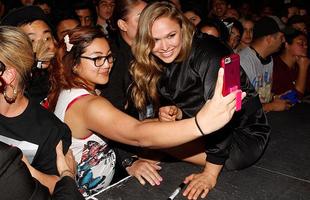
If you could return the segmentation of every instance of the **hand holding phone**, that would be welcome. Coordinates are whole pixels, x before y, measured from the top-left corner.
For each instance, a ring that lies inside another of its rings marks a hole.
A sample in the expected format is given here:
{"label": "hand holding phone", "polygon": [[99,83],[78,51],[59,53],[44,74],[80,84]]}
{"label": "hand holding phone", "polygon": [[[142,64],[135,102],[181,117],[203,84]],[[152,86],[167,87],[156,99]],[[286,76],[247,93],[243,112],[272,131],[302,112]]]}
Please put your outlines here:
{"label": "hand holding phone", "polygon": [[[240,58],[238,54],[232,54],[230,55],[222,58],[221,61],[221,67],[224,68],[224,80],[222,93],[224,97],[225,96],[234,91],[239,90],[240,90]],[[241,109],[241,96],[242,92],[241,91],[237,93],[236,100],[236,111],[242,110]]]}

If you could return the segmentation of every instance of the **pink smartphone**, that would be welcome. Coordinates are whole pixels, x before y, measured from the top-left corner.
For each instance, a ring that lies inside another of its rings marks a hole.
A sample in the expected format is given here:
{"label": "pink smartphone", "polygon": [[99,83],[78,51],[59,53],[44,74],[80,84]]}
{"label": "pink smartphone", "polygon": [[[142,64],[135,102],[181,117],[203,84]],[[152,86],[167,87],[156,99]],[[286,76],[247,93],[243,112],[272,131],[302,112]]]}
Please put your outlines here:
{"label": "pink smartphone", "polygon": [[[240,90],[240,58],[238,54],[232,54],[230,55],[225,57],[221,59],[221,67],[224,68],[224,80],[222,93],[224,97],[225,96],[232,92],[236,90]],[[240,93],[237,93],[236,101],[236,109],[237,111],[241,109],[241,90]]]}

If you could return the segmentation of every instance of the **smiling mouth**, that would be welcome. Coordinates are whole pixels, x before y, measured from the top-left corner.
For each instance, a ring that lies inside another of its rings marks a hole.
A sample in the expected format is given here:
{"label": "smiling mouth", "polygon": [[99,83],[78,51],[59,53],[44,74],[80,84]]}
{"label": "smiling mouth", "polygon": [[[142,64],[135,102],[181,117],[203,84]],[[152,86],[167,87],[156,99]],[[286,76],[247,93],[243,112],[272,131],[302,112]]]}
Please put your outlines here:
{"label": "smiling mouth", "polygon": [[173,50],[169,50],[169,51],[162,52],[163,57],[169,57],[173,54]]}

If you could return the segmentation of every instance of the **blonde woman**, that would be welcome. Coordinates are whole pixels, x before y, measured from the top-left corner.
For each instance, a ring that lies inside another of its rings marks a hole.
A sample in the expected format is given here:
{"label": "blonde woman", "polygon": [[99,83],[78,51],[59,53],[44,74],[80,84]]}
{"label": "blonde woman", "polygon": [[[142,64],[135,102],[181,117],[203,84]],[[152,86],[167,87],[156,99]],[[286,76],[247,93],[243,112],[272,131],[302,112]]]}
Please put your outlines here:
{"label": "blonde woman", "polygon": [[0,94],[0,128],[1,140],[15,146],[20,143],[27,144],[30,153],[28,158],[32,158],[29,168],[33,176],[43,184],[49,187],[51,193],[58,178],[58,174],[56,164],[56,155],[55,148],[61,139],[66,153],[71,143],[71,136],[69,128],[56,117],[41,106],[32,99],[28,99],[24,94],[27,81],[30,75],[31,70],[35,63],[34,55],[31,42],[27,35],[17,28],[13,27],[0,26],[0,45],[2,50],[0,52],[0,61],[1,77],[3,84],[3,90]]}
{"label": "blonde woman", "polygon": [[[162,120],[167,121],[192,118],[211,97],[215,90],[216,80],[221,58],[230,54],[232,52],[214,37],[195,31],[193,26],[173,4],[165,2],[157,2],[147,6],[141,14],[138,26],[138,32],[132,47],[135,58],[131,71],[133,77],[132,96],[136,106],[142,113],[148,112],[147,107],[153,106],[155,113],[159,110],[159,116]],[[241,83],[241,89],[247,93],[247,97],[243,101],[242,110],[236,114],[231,122],[212,135],[203,138],[188,146],[179,146],[175,152],[167,151],[173,155],[184,160],[205,166],[204,171],[190,175],[183,181],[188,184],[183,194],[190,199],[196,199],[201,195],[202,199],[215,185],[220,172],[223,167],[230,170],[242,169],[249,166],[258,160],[267,144],[270,129],[257,94],[245,75],[244,71],[240,69]],[[179,132],[174,132],[177,136]]]}

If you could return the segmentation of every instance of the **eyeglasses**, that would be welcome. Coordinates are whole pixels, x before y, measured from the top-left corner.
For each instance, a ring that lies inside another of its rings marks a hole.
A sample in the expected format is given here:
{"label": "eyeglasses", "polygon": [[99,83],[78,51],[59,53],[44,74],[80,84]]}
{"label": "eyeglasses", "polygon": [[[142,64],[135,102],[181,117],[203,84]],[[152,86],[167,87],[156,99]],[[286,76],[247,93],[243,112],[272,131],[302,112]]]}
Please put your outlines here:
{"label": "eyeglasses", "polygon": [[6,68],[5,64],[1,61],[0,62],[0,76],[2,76]]}
{"label": "eyeglasses", "polygon": [[93,61],[95,66],[98,67],[100,67],[104,65],[106,61],[110,64],[112,64],[115,60],[115,59],[112,54],[110,54],[106,56],[98,56],[93,58],[84,56],[80,56],[80,58],[82,58],[86,59],[91,60]]}

